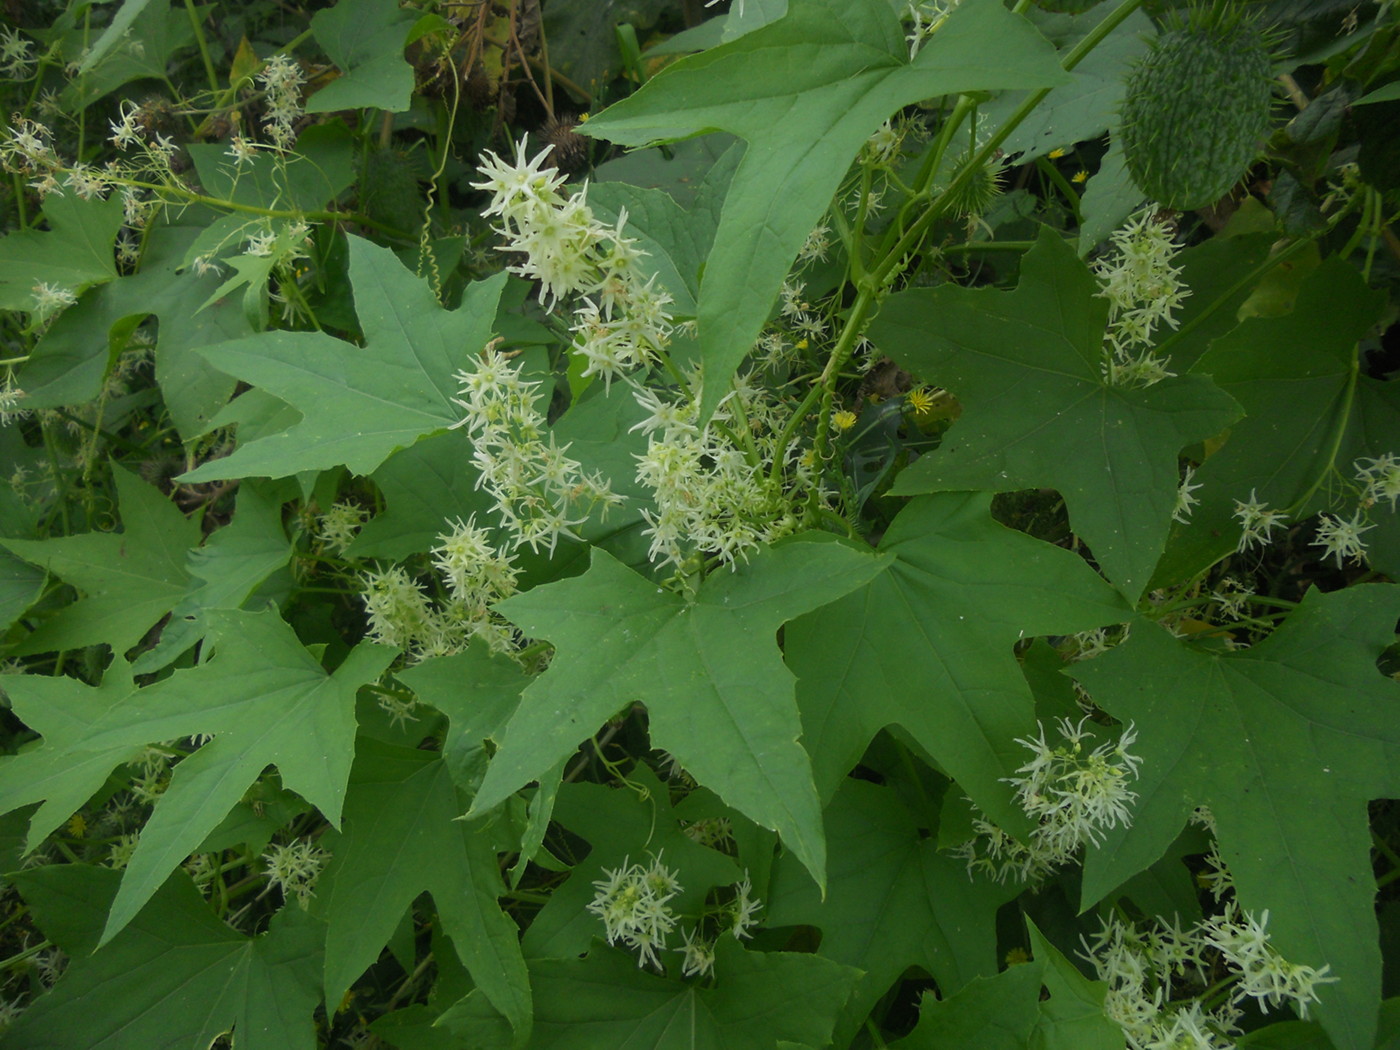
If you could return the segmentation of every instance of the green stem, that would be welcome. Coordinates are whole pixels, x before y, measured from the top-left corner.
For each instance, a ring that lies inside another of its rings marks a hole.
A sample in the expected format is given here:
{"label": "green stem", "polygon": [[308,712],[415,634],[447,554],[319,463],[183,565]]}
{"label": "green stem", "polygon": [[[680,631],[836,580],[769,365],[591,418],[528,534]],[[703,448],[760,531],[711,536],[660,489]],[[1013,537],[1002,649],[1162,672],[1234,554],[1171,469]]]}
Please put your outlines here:
{"label": "green stem", "polygon": [[[915,221],[886,254],[883,261],[874,271],[875,278],[882,285],[890,279],[903,258],[914,250],[926,230],[947,208],[949,202],[982,166],[988,162],[1007,138],[1039,105],[1052,89],[1043,88],[1029,94],[998,130],[962,167],[944,190]],[[1119,7],[1106,17],[1067,54],[1060,65],[1065,72],[1071,72],[1120,24],[1141,6],[1144,0],[1123,0]],[[960,120],[959,110],[965,108],[961,98],[953,116]],[[930,181],[936,168],[926,161]],[[927,186],[916,185],[916,189],[927,191]]]}
{"label": "green stem", "polygon": [[1082,225],[1081,201],[1079,196],[1070,183],[1052,162],[1045,158],[1040,156],[1034,162],[1038,170],[1061,192],[1071,209],[1076,225]]}

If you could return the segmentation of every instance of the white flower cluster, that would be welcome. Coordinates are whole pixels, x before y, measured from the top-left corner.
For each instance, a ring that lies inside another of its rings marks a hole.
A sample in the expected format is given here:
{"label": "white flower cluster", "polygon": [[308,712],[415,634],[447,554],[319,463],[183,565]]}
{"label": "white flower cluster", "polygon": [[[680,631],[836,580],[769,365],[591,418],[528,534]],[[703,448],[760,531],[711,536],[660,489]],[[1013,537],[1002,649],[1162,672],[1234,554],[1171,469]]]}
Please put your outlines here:
{"label": "white flower cluster", "polygon": [[[1085,943],[1085,959],[1094,967],[1096,977],[1108,985],[1103,1011],[1123,1029],[1129,1050],[1231,1050],[1240,1031],[1241,1003],[1252,998],[1266,1011],[1289,1003],[1306,1019],[1309,1005],[1317,1001],[1316,986],[1337,980],[1322,969],[1290,963],[1271,945],[1267,932],[1268,911],[1257,919],[1231,902],[1218,914],[1183,930],[1175,919],[1169,924],[1159,919],[1143,928],[1114,916],[1104,919],[1099,933]],[[1223,970],[1232,985],[1229,998],[1206,1010],[1199,997]]]}
{"label": "white flower cluster", "polygon": [[7,374],[3,383],[0,387],[0,427],[8,426],[24,418],[29,414],[28,410],[21,407],[26,395],[25,391],[16,385],[12,374]]}
{"label": "white flower cluster", "polygon": [[316,521],[316,534],[323,544],[334,553],[339,555],[344,554],[367,519],[367,513],[365,509],[353,503],[340,501],[332,504]]}
{"label": "white flower cluster", "polygon": [[495,499],[501,527],[511,534],[511,550],[527,545],[535,552],[542,546],[553,552],[560,536],[577,539],[572,527],[583,523],[596,505],[613,506],[624,498],[612,493],[609,482],[598,474],[584,474],[580,463],[567,457],[568,444],[560,448],[548,432],[547,420],[536,404],[540,383],[523,381],[520,369],[489,345],[482,353],[474,371],[456,373],[462,397],[453,400],[464,409],[464,417],[454,427],[465,427],[473,440],[473,461],[481,473],[477,484]]}
{"label": "white flower cluster", "polygon": [[[424,589],[401,565],[363,574],[361,581],[371,640],[404,649],[411,663],[464,650],[474,638],[483,641],[493,652],[508,653],[514,648],[515,636],[509,624],[491,611],[491,605],[515,593],[517,572],[511,556],[495,549],[486,530],[476,526],[474,520],[449,522],[450,530],[438,537],[438,544],[432,551],[433,564],[448,594],[445,601],[435,604]],[[408,718],[412,711],[392,709],[396,718]]]}
{"label": "white flower cluster", "polygon": [[0,143],[0,167],[5,171],[32,178],[28,186],[42,196],[61,191],[53,173],[62,167],[62,162],[51,144],[51,133],[46,126],[28,118],[16,116],[12,118],[8,133]]}
{"label": "white flower cluster", "polygon": [[567,196],[561,192],[565,179],[557,169],[542,167],[552,145],[526,161],[526,143],[522,138],[513,164],[488,151],[480,170],[486,180],[472,185],[493,195],[482,215],[501,217],[496,231],[509,242],[505,250],[524,254],[524,261],[508,268],[512,273],[541,282],[540,296],[547,309],[571,294],[582,297],[575,311],[573,350],[587,361],[583,376],[602,376],[606,384],[658,360],[671,335],[670,297],[655,287],[655,276],[644,281],[637,265],[644,254],[622,231],[626,221],[625,208],[612,228],[597,221],[586,201],[587,186]]}
{"label": "white flower cluster", "polygon": [[1347,558],[1360,565],[1365,559],[1366,545],[1362,538],[1362,534],[1376,527],[1375,523],[1364,523],[1365,511],[1358,508],[1349,520],[1338,515],[1323,513],[1319,516],[1319,524],[1315,536],[1310,545],[1324,548],[1323,558],[1335,555],[1339,569]]}
{"label": "white flower cluster", "polygon": [[1199,504],[1199,498],[1192,493],[1203,487],[1203,483],[1193,483],[1195,470],[1194,466],[1188,464],[1179,485],[1176,499],[1171,517],[1173,521],[1183,524],[1188,523],[1191,514],[1195,506]]}
{"label": "white flower cluster", "polygon": [[1131,806],[1138,796],[1127,785],[1137,777],[1141,759],[1128,751],[1137,738],[1132,725],[1124,728],[1117,741],[1086,750],[1086,717],[1077,724],[1062,718],[1056,724],[1063,742],[1053,748],[1047,743],[1042,725],[1036,738],[1016,740],[1032,752],[1032,759],[1016,771],[1022,775],[1006,779],[1016,787],[1016,801],[1036,824],[1025,844],[978,814],[971,823],[978,836],[959,846],[953,853],[966,860],[970,875],[980,870],[1000,882],[1011,878],[1023,882],[1039,880],[1070,860],[1083,844],[1098,844],[1107,830],[1131,823]]}
{"label": "white flower cluster", "polygon": [[2,26],[0,30],[0,76],[12,81],[27,80],[33,71],[35,63],[32,44],[11,26]]}
{"label": "white flower cluster", "polygon": [[[682,565],[692,552],[714,557],[731,566],[757,547],[794,531],[799,525],[793,496],[809,490],[817,481],[794,439],[779,447],[789,419],[788,410],[746,377],[737,377],[706,426],[699,426],[699,382],[692,383],[692,394],[671,402],[653,390],[638,390],[634,396],[650,415],[634,427],[650,436],[647,452],[638,458],[637,481],[654,491],[654,509],[643,510],[651,540],[649,556],[654,563]],[[774,462],[784,464],[780,474],[794,474],[788,487],[770,477]]]}
{"label": "white flower cluster", "polygon": [[263,127],[272,143],[279,149],[289,149],[295,140],[294,124],[302,114],[301,87],[305,78],[297,61],[290,55],[280,52],[270,57],[256,78],[265,94],[265,108]]}
{"label": "white flower cluster", "polygon": [[1388,501],[1392,512],[1396,510],[1396,502],[1400,497],[1400,458],[1390,452],[1379,457],[1357,459],[1354,464],[1355,476],[1364,487],[1361,499],[1362,508],[1368,508],[1378,503]]}
{"label": "white flower cluster", "polygon": [[1139,387],[1148,386],[1174,374],[1166,370],[1166,363],[1152,352],[1155,333],[1160,323],[1176,328],[1175,311],[1191,292],[1179,282],[1180,268],[1172,266],[1177,250],[1167,225],[1152,218],[1153,209],[1148,207],[1110,237],[1114,252],[1098,261],[1094,268],[1100,284],[1099,295],[1108,299],[1110,305],[1104,364],[1105,377],[1110,384]]}
{"label": "white flower cluster", "polygon": [[314,893],[314,886],[322,870],[330,858],[330,854],[309,841],[300,839],[288,844],[272,844],[263,856],[265,871],[271,883],[281,891],[285,899],[294,899],[305,909]]}
{"label": "white flower cluster", "polygon": [[666,949],[666,939],[676,926],[677,918],[669,904],[682,890],[675,873],[664,866],[659,853],[648,866],[629,864],[627,857],[616,870],[604,870],[605,879],[593,883],[597,894],[586,910],[603,920],[609,945],[620,942],[639,951],[638,964],[661,968],[658,952]]}
{"label": "white flower cluster", "polygon": [[[659,852],[648,867],[629,863],[626,856],[618,870],[604,870],[605,879],[594,882],[595,897],[586,909],[603,920],[608,944],[620,942],[639,951],[638,964],[661,968],[658,952],[667,950],[666,940],[680,922],[669,902],[683,891],[675,872],[663,866]],[[751,936],[750,930],[758,925],[757,915],[763,904],[754,897],[748,873],[726,893],[728,900],[716,907],[707,907],[702,924],[717,929],[716,937],[731,934],[737,941]],[[682,975],[686,976],[712,975],[715,959],[715,939],[706,939],[698,928],[682,930],[683,945],[673,950],[682,953]]]}
{"label": "white flower cluster", "polygon": [[1252,489],[1248,502],[1235,500],[1233,515],[1242,527],[1242,534],[1237,546],[1237,552],[1242,553],[1256,546],[1265,546],[1271,539],[1271,531],[1285,524],[1287,516],[1283,511],[1273,510],[1257,499],[1256,491]]}

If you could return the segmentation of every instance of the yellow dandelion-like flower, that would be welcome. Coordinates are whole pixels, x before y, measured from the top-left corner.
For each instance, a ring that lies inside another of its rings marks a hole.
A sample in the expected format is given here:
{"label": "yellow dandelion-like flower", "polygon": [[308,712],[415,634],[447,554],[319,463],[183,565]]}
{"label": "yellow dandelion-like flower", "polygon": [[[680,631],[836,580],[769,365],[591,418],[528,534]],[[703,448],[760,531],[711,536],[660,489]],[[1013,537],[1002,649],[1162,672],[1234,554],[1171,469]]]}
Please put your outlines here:
{"label": "yellow dandelion-like flower", "polygon": [[1071,177],[1071,181],[1077,184],[1081,184],[1087,181],[1089,174],[1086,170],[1081,169]]}
{"label": "yellow dandelion-like flower", "polygon": [[833,426],[839,431],[843,432],[852,428],[858,420],[856,414],[848,410],[839,410],[833,414],[832,421]]}
{"label": "yellow dandelion-like flower", "polygon": [[810,344],[808,339],[804,337],[798,340],[794,346],[799,350],[805,350],[809,348]]}
{"label": "yellow dandelion-like flower", "polygon": [[1050,159],[1058,159],[1066,156],[1067,150],[1061,147],[1056,147],[1049,152],[1048,157]]}
{"label": "yellow dandelion-like flower", "polygon": [[931,392],[921,387],[909,391],[906,395],[906,401],[909,406],[916,414],[922,415],[930,413],[935,405],[935,397]]}

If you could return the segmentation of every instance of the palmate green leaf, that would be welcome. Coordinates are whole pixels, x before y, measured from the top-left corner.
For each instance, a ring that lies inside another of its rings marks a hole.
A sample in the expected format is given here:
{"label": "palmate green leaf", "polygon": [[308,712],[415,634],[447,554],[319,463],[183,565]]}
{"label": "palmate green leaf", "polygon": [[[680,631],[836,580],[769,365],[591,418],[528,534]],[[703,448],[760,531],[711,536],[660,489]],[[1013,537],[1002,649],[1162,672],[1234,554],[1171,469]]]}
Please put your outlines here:
{"label": "palmate green leaf", "polygon": [[1019,894],[1019,888],[969,876],[965,863],[937,851],[935,842],[924,836],[893,790],[862,781],[846,780],[824,813],[830,864],[827,896],[821,901],[812,882],[785,857],[778,860],[764,917],[767,926],[810,925],[822,929],[822,956],[865,972],[837,1023],[836,1045],[846,1046],[873,1007],[909,967],[920,967],[932,975],[945,995],[954,993],[974,978],[995,975],[997,968],[996,910]]}
{"label": "palmate green leaf", "polygon": [[47,569],[86,595],[43,623],[11,652],[21,655],[107,643],[117,652],[125,652],[181,600],[191,579],[185,566],[187,551],[199,543],[200,527],[156,489],[122,468],[113,468],[123,532],[93,533],[42,540],[0,539],[1,544],[15,554]]}
{"label": "palmate green leaf", "polygon": [[528,1036],[531,1014],[530,991],[516,926],[500,909],[496,899],[505,892],[495,851],[481,823],[457,820],[464,809],[446,762],[438,755],[361,738],[345,801],[342,832],[332,860],[319,879],[316,910],[327,920],[325,982],[327,1002],[338,1002],[346,988],[376,959],[413,900],[425,891],[432,895],[440,921],[477,986],[510,1022],[522,1041]]}
{"label": "palmate green leaf", "polygon": [[866,138],[900,106],[958,91],[1050,87],[1067,81],[1052,46],[1022,18],[1012,14],[997,0],[962,3],[912,60],[898,19],[887,0],[791,0],[785,18],[669,67],[632,95],[589,120],[580,131],[630,147],[720,130],[732,132],[750,143],[730,186],[701,287],[698,321],[705,372],[704,407],[707,416],[728,388],[729,379],[758,336],[782,282],[806,236],[821,219],[849,165]]}
{"label": "palmate green leaf", "polygon": [[307,99],[306,112],[319,113],[368,107],[393,112],[409,110],[414,83],[414,67],[404,58],[404,50],[417,19],[416,12],[402,10],[395,0],[340,0],[332,9],[319,11],[312,17],[311,24],[316,39],[343,73]]}
{"label": "palmate green leaf", "polygon": [[828,799],[880,728],[901,724],[996,822],[1009,829],[1025,828],[1025,820],[1003,778],[1013,775],[1026,753],[1014,740],[1034,731],[1034,702],[1012,648],[1023,637],[1080,631],[1129,618],[1131,608],[1077,556],[994,523],[989,512],[990,496],[961,493],[917,500],[901,511],[881,541],[880,552],[895,558],[889,569],[860,590],[791,624],[785,633],[788,664],[797,675],[804,734],[820,796]]}
{"label": "palmate green leaf", "polygon": [[228,457],[208,462],[181,477],[189,483],[261,475],[276,477],[344,465],[357,474],[370,474],[394,451],[459,421],[461,412],[452,402],[460,384],[453,378],[487,342],[505,277],[503,273],[469,286],[459,309],[443,311],[427,284],[404,267],[389,250],[352,236],[350,240],[350,277],[366,345],[362,348],[319,332],[271,332],[206,348],[200,351],[216,367],[285,401],[302,413],[302,420],[284,431],[240,447]]}
{"label": "palmate green leaf", "polygon": [[[716,947],[715,980],[712,988],[684,980],[661,978],[639,969],[631,955],[596,943],[586,960],[532,960],[529,968],[535,1006],[534,1033],[528,1050],[770,1050],[781,1041],[803,1043],[813,1047],[828,1047],[834,1019],[859,973],[814,954],[745,952],[732,938],[722,937]],[[485,1050],[510,1047],[509,1032],[477,992],[446,1012],[438,1024],[458,1034],[463,1045]]]}
{"label": "palmate green leaf", "polygon": [[1106,985],[1083,978],[1073,963],[1058,951],[1027,919],[1034,958],[991,978],[979,978],[940,1002],[926,996],[921,1009],[919,1023],[909,1037],[889,1045],[906,1050],[962,1050],[971,1046],[981,1050],[1123,1050],[1124,1040],[1122,1029],[1102,1013]]}
{"label": "palmate green leaf", "polygon": [[[1310,274],[1300,289],[1293,312],[1280,317],[1252,318],[1217,339],[1191,370],[1209,376],[1246,409],[1246,417],[1232,427],[1224,447],[1205,460],[1193,478],[1201,487],[1188,525],[1177,526],[1156,578],[1164,582],[1188,578],[1237,548],[1242,528],[1233,515],[1236,501],[1249,501],[1251,496],[1276,509],[1295,507],[1303,516],[1331,506],[1326,476],[1334,466],[1350,482],[1354,459],[1400,450],[1400,428],[1393,418],[1378,427],[1367,426],[1363,408],[1381,409],[1368,395],[1381,394],[1388,385],[1358,374],[1358,345],[1387,306],[1384,292],[1371,290],[1354,267],[1332,256]],[[1384,527],[1397,527],[1387,506],[1376,517]]]}
{"label": "palmate green leaf", "polygon": [[[4,1050],[205,1050],[220,1033],[233,1029],[236,1045],[247,1050],[312,1050],[317,1044],[313,1012],[321,998],[319,980],[321,929],[298,906],[287,907],[273,917],[266,934],[246,938],[217,918],[186,874],[177,871],[122,933],[95,954],[76,956],[52,991],[36,1000],[0,1039]],[[39,915],[70,917],[75,904],[82,914],[97,912],[98,924],[118,880],[117,871],[66,864],[18,874],[14,880]],[[76,955],[76,945],[64,943],[65,950]]]}
{"label": "palmate green leaf", "polygon": [[384,497],[385,510],[363,526],[346,552],[349,557],[399,559],[431,549],[448,527],[448,522],[484,514],[494,505],[491,497],[476,485],[480,475],[472,461],[473,445],[470,435],[460,429],[432,435],[395,453],[373,472],[372,478]]}
{"label": "palmate green leaf", "polygon": [[449,729],[440,747],[458,788],[474,791],[486,767],[485,741],[499,737],[518,702],[521,693],[530,680],[513,659],[492,654],[477,640],[465,652],[425,660],[397,674],[398,679],[413,690],[418,699],[435,708],[449,719]]}
{"label": "palmate green leaf", "polygon": [[1217,824],[1219,848],[1234,877],[1240,903],[1257,914],[1268,908],[1274,945],[1292,962],[1331,969],[1338,982],[1320,986],[1320,1019],[1338,1050],[1366,1050],[1371,1046],[1380,994],[1381,959],[1377,941],[1367,802],[1400,793],[1400,685],[1380,675],[1375,660],[1391,642],[1400,604],[1400,586],[1368,585],[1327,594],[1314,590],[1271,636],[1247,650],[1222,654],[1195,649],[1148,625],[1136,627],[1127,642],[1071,671],[1099,705],[1124,722],[1136,723],[1142,767],[1135,787],[1139,796],[1131,828],[1115,828],[1086,860],[1082,902],[1086,907],[1163,854],[1196,806],[1210,806]]}
{"label": "palmate green leaf", "polygon": [[0,309],[26,311],[33,310],[36,284],[44,283],[78,294],[91,285],[108,282],[117,276],[113,245],[124,220],[122,202],[117,193],[108,199],[94,198],[86,201],[72,192],[63,195],[53,194],[46,198],[43,213],[50,226],[48,231],[30,230],[11,232],[0,241]]}
{"label": "palmate green leaf", "polygon": [[1065,242],[1046,226],[1022,263],[1020,284],[1013,292],[952,286],[907,291],[891,296],[869,330],[871,341],[914,375],[953,391],[965,409],[936,451],[926,454],[899,476],[893,491],[898,494],[951,490],[1005,491],[1044,486],[1058,488],[1067,505],[1073,528],[1087,543],[1105,574],[1133,601],[1140,596],[1164,547],[1178,491],[1178,453],[1186,444],[1215,435],[1239,415],[1235,402],[1203,376],[1171,377],[1144,389],[1109,386],[1099,368],[1108,306],[1090,272]]}
{"label": "palmate green leaf", "polygon": [[783,664],[775,633],[784,622],[835,599],[870,580],[886,562],[833,542],[802,538],[756,553],[746,565],[708,577],[692,602],[661,588],[595,547],[587,573],[512,597],[495,607],[532,637],[550,640],[558,650],[548,671],[526,690],[472,807],[483,812],[555,766],[610,717],[639,701],[647,706],[652,745],[666,749],[695,779],[759,824],[776,831],[820,883],[824,884],[825,855],[818,804],[807,755],[797,741],[801,731],[791,674]]}
{"label": "palmate green leaf", "polygon": [[246,483],[239,488],[232,522],[214,532],[202,547],[187,551],[187,569],[192,579],[184,596],[175,606],[156,646],[140,655],[133,664],[134,674],[145,674],[163,668],[203,637],[207,630],[209,612],[241,608],[258,587],[291,560],[292,548],[281,522],[282,503],[255,483]]}
{"label": "palmate green leaf", "polygon": [[194,348],[245,335],[252,331],[236,302],[217,303],[200,309],[218,283],[215,275],[199,276],[194,270],[180,271],[182,259],[198,235],[198,227],[154,225],[146,237],[141,271],[95,288],[76,305],[57,318],[39,342],[19,378],[33,408],[51,408],[90,401],[98,397],[115,355],[124,349],[139,324],[154,314],[159,320],[156,349],[156,378],[166,406],[181,436],[188,440],[207,431],[212,416],[224,405],[234,389],[234,379],[212,368]]}
{"label": "palmate green leaf", "polygon": [[599,218],[614,223],[625,209],[628,235],[637,237],[638,247],[649,253],[643,265],[673,298],[672,313],[682,316],[695,314],[700,277],[718,225],[725,192],[741,156],[740,148],[727,150],[707,171],[689,208],[683,207],[667,191],[617,182],[597,183],[590,187],[589,204]]}
{"label": "palmate green leaf", "polygon": [[165,880],[222,820],[269,764],[277,766],[285,785],[319,808],[337,826],[354,749],[356,690],[382,673],[397,651],[368,643],[356,647],[332,676],[326,673],[275,611],[210,613],[217,645],[212,659],[145,688],[134,687],[128,665],[118,660],[97,688],[72,679],[25,675],[4,678],[16,715],[44,737],[43,744],[0,763],[0,813],[47,800],[31,822],[30,845],[35,845],[100,787],[112,769],[146,744],[211,733],[213,738],[176,766],[169,787],[156,803],[127,868],[103,936],[107,941],[129,922]]}
{"label": "palmate green leaf", "polygon": [[899,1050],[952,1050],[963,1047],[976,1047],[980,1050],[1027,1050],[1039,1016],[1038,1003],[1044,966],[1032,962],[1012,967],[994,977],[980,978],[943,1000],[935,1000],[930,996],[924,997],[918,1025],[909,1036],[890,1045]]}
{"label": "palmate green leaf", "polygon": [[[524,938],[523,950],[528,958],[574,958],[587,951],[592,940],[603,933],[601,918],[585,909],[597,894],[593,882],[606,879],[605,871],[625,867],[624,860],[645,865],[648,857],[659,857],[666,867],[675,870],[683,891],[668,904],[679,915],[698,915],[703,910],[706,894],[712,887],[734,883],[744,876],[732,858],[694,842],[682,829],[670,804],[669,791],[645,765],[629,771],[629,785],[617,788],[596,784],[563,784],[554,809],[553,820],[589,843],[588,856],[576,864],[565,882],[552,891],[548,903],[534,916]],[[669,972],[679,972],[679,955],[662,956]]]}

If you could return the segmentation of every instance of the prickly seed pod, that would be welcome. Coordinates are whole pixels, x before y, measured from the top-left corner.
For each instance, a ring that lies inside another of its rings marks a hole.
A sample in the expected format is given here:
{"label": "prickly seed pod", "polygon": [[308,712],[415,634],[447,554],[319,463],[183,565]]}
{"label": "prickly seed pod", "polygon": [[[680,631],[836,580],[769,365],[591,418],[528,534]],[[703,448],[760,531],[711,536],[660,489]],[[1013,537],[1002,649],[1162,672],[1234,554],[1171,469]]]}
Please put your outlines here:
{"label": "prickly seed pod", "polygon": [[577,119],[570,115],[559,115],[548,119],[540,129],[539,136],[545,142],[554,146],[550,159],[562,170],[571,171],[583,165],[587,161],[589,141],[575,131]]}
{"label": "prickly seed pod", "polygon": [[1129,74],[1119,128],[1128,169],[1139,190],[1170,209],[1188,210],[1209,205],[1228,193],[1253,163],[1268,132],[1272,102],[1272,40],[1256,19],[1244,15],[1241,3],[1218,0],[1209,6],[1195,6],[1154,41],[1150,51]]}
{"label": "prickly seed pod", "polygon": [[[997,160],[991,160],[979,166],[971,175],[954,193],[949,201],[948,212],[960,218],[982,215],[1001,192],[1002,164]],[[952,172],[960,171],[967,158],[965,154],[952,166]]]}

